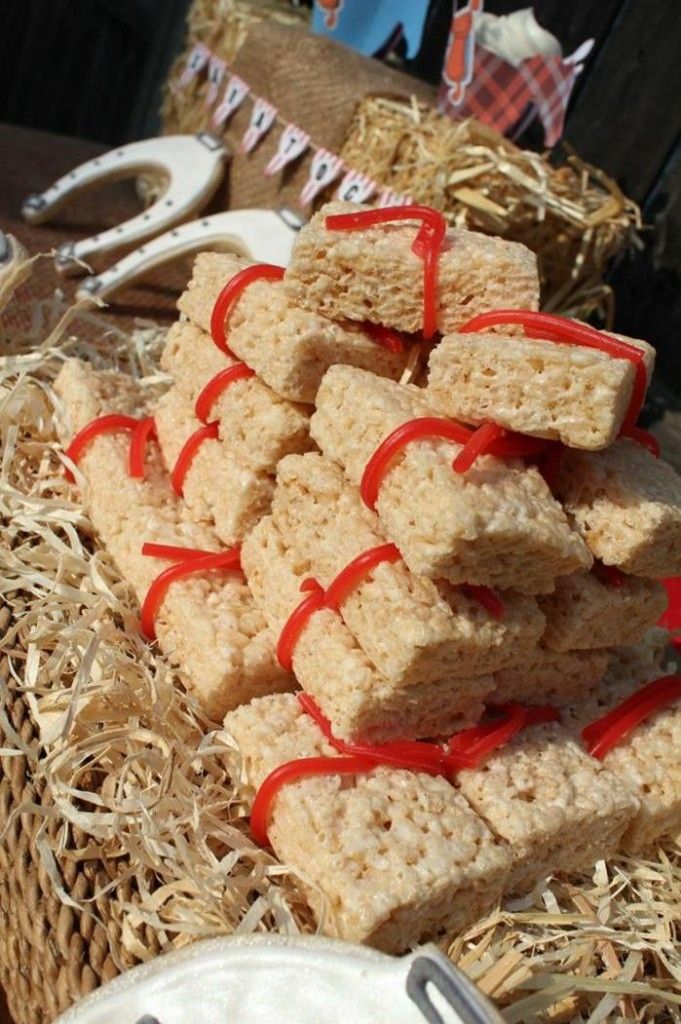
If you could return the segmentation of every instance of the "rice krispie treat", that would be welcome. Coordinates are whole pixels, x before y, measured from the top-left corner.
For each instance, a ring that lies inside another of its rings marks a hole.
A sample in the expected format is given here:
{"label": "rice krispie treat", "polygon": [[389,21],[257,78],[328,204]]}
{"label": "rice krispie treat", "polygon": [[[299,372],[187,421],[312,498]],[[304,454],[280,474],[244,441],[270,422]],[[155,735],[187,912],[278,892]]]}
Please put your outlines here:
{"label": "rice krispie treat", "polygon": [[[501,333],[454,333],[443,338],[430,355],[427,393],[429,401],[444,414],[471,424],[479,424],[489,419],[510,430],[559,441],[568,446],[585,449],[601,449],[612,443],[618,434],[629,407],[636,373],[630,360],[617,358],[595,349]],[[654,366],[655,350],[644,341],[614,335],[642,350],[649,380]]]}
{"label": "rice krispie treat", "polygon": [[540,644],[526,655],[523,659],[494,673],[495,690],[493,696],[493,702],[501,704],[510,700],[535,705],[549,704],[562,706],[593,688],[603,677],[608,667],[610,655],[608,649],[558,651]]}
{"label": "rice krispie treat", "polygon": [[474,770],[463,770],[457,777],[457,784],[469,803],[488,825],[493,833],[508,844],[514,859],[506,889],[513,896],[531,890],[536,882],[554,873],[587,870],[599,859],[614,855],[619,847],[622,835],[638,810],[638,801],[614,774],[586,754],[559,724],[547,723],[526,728],[505,746],[490,756],[484,766]]}
{"label": "rice krispie treat", "polygon": [[[383,376],[398,378],[405,366],[406,353],[394,354],[379,344],[357,325],[337,323],[307,309],[300,308],[287,294],[282,283],[259,280],[248,285],[229,314],[227,325],[228,347],[257,373],[258,377],[280,395],[295,402],[313,403],[320,381],[328,367],[336,363],[347,363],[365,368]],[[177,306],[192,322],[205,331],[209,331],[212,309],[224,285],[239,272],[253,263],[233,254],[200,253],[195,261],[193,276]]]}
{"label": "rice krispie treat", "polygon": [[[309,435],[309,408],[282,398],[256,376],[233,381],[215,401],[210,410],[209,420],[219,422],[219,437],[244,465],[253,469],[273,472],[278,461],[287,454],[306,451],[313,445]],[[187,321],[179,321],[170,328],[161,361],[162,368],[173,376],[175,385],[193,408],[204,387],[220,373],[238,365],[237,361],[217,348],[209,334]]]}
{"label": "rice krispie treat", "polygon": [[[212,523],[220,540],[227,545],[237,543],[269,511],[274,487],[274,478],[262,470],[255,470],[245,464],[219,438],[206,438],[193,455],[183,483],[182,494],[191,515],[199,522]],[[168,471],[172,471],[185,444],[202,425],[195,415],[192,404],[174,385],[161,397],[154,410],[157,434],[164,461]]]}
{"label": "rice krispie treat", "polygon": [[[398,547],[411,571],[433,578],[444,578],[455,584],[467,582],[532,594],[552,592],[555,578],[590,566],[591,558],[585,545],[569,524],[561,506],[553,497],[538,471],[516,460],[502,461],[487,455],[481,458],[464,474],[454,472],[450,463],[462,447],[452,441],[435,439],[411,443],[396,456],[380,487],[376,508],[384,531]],[[368,460],[387,436],[402,424],[434,413],[419,388],[392,383],[353,367],[335,366],[326,373],[317,397],[317,409],[311,420],[311,434],[326,455],[341,465],[351,483],[360,484]]]}
{"label": "rice krispie treat", "polygon": [[558,578],[553,594],[540,597],[539,604],[546,618],[546,626],[542,641],[546,647],[559,651],[584,650],[636,644],[642,639],[647,630],[657,622],[667,605],[667,595],[664,586],[656,581],[620,574],[610,583],[605,577],[601,579],[596,571]]}
{"label": "rice krispie treat", "polygon": [[568,449],[563,452],[556,474],[554,489],[594,556],[632,575],[655,578],[681,574],[681,479],[670,465],[655,457],[643,446],[631,440],[621,439],[602,452],[586,453]]}
{"label": "rice krispie treat", "polygon": [[[368,774],[308,777],[284,786],[274,798],[267,836],[278,858],[298,872],[300,883],[325,933],[349,941],[362,942],[391,953],[401,953],[420,941],[446,931],[459,931],[492,909],[498,901],[509,865],[508,853],[447,780],[416,772],[380,767]],[[270,771],[294,759],[335,754],[311,719],[303,713],[294,695],[263,698],[226,716],[225,728],[241,750],[244,796],[248,802]]]}
{"label": "rice krispie treat", "polygon": [[[534,598],[508,593],[503,596],[504,615],[498,620],[465,591],[443,583],[439,588],[431,579],[411,573],[400,559],[376,566],[344,599],[338,611],[366,654],[386,677],[403,683],[432,681],[446,676],[477,676],[522,659],[536,645],[545,625]],[[272,510],[275,525],[300,560],[308,560],[309,571],[326,589],[340,572],[362,553],[387,543],[376,515],[363,504],[357,488],[348,482],[339,466],[320,454],[310,453],[303,456],[291,456],[280,462]]]}
{"label": "rice krispie treat", "polygon": [[[172,582],[155,618],[158,643],[171,662],[181,668],[182,678],[211,718],[220,719],[227,711],[254,696],[291,688],[295,682],[277,663],[274,650],[275,639],[240,573],[217,571]],[[191,519],[183,502],[174,497],[155,445],[149,446],[143,481],[128,475],[129,434],[97,435],[84,451],[77,466],[86,479],[83,502],[98,535],[142,604],[153,581],[172,563],[164,559],[141,556],[142,543],[153,542],[209,551],[222,550],[216,531]],[[126,375],[98,373],[73,358],[65,363],[54,386],[64,404],[68,423],[63,432],[65,442],[95,418],[114,411],[137,415],[145,411],[140,391]]]}
{"label": "rice krispie treat", "polygon": [[[380,743],[407,738],[413,739],[451,733],[479,719],[483,711],[483,701],[493,688],[492,675],[457,677],[450,675],[417,686],[398,683],[382,674],[365,653],[341,617],[331,609],[321,608],[309,618],[293,649],[292,667],[300,684],[314,699],[333,726],[334,734],[341,738]],[[241,556],[242,565],[257,605],[262,610],[275,637],[279,637],[285,624],[302,599],[301,584],[309,574],[309,566],[287,544],[270,517],[265,517],[244,541]]]}
{"label": "rice krispie treat", "polygon": [[[423,324],[423,261],[411,249],[419,227],[416,221],[385,224],[359,230],[330,230],[325,226],[328,215],[365,210],[369,207],[356,204],[334,202],[323,206],[299,232],[284,280],[287,293],[293,302],[335,320],[371,321],[407,332],[419,332]],[[536,256],[521,244],[462,229],[448,229],[438,263],[437,328],[443,333],[455,330],[474,315],[491,309],[515,307],[537,310],[539,300],[539,285]]]}

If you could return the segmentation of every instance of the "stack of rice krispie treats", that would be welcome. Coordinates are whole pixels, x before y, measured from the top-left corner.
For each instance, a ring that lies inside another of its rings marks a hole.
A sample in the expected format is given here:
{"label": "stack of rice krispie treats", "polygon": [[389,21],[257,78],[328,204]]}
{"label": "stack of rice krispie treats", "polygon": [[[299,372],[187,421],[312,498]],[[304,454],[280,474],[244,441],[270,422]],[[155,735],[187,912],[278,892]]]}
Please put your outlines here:
{"label": "stack of rice krispie treats", "polygon": [[[596,860],[681,830],[681,715],[672,682],[661,687],[667,695],[604,756],[590,756],[582,731],[660,675],[664,644],[650,631],[667,606],[662,578],[681,573],[681,482],[634,423],[655,359],[648,344],[540,315],[536,258],[521,245],[457,229],[439,235],[436,213],[403,207],[394,220],[372,222],[362,206],[329,203],[300,233],[284,276],[233,255],[201,254],[178,308],[184,316],[169,332],[162,362],[173,383],[153,404],[134,381],[67,360],[57,383],[64,406],[62,436],[93,525],[140,601],[143,623],[211,718],[220,719],[241,756],[243,804],[254,804],[253,835],[296,871],[326,933],[396,952],[442,932],[459,930],[494,907],[502,896],[526,892],[553,872],[587,870]],[[154,420],[141,474],[130,476],[138,428],[131,424],[87,432],[91,421],[114,415]],[[427,373],[415,376],[416,354],[428,357]]]}

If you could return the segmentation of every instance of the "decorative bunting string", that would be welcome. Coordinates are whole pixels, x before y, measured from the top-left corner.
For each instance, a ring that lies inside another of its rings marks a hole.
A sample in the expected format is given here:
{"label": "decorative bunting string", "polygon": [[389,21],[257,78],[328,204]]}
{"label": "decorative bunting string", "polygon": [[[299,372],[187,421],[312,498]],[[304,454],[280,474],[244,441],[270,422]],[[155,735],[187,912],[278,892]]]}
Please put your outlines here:
{"label": "decorative bunting string", "polygon": [[353,169],[351,169],[346,172],[336,193],[336,198],[343,201],[350,201],[361,203],[369,199],[377,191],[377,185],[370,177]]}
{"label": "decorative bunting string", "polygon": [[217,128],[223,126],[238,108],[249,93],[248,85],[238,76],[232,75],[228,80],[223,99],[215,111],[213,117],[213,126]]}
{"label": "decorative bunting string", "polygon": [[240,148],[242,154],[250,153],[267,133],[274,122],[277,114],[277,108],[261,97],[257,97],[254,102],[249,125],[243,137]]}
{"label": "decorative bunting string", "polygon": [[207,64],[211,56],[210,50],[203,43],[196,43],[193,47],[188,57],[186,65],[178,82],[179,88],[186,88],[191,82]]}
{"label": "decorative bunting string", "polygon": [[310,145],[310,135],[293,123],[288,123],[280,135],[277,151],[267,164],[264,172],[266,176],[272,176],[303,154]]}
{"label": "decorative bunting string", "polygon": [[209,87],[206,94],[205,100],[205,104],[208,108],[212,107],[217,98],[220,86],[226,73],[226,60],[211,54],[208,64],[208,77]]}

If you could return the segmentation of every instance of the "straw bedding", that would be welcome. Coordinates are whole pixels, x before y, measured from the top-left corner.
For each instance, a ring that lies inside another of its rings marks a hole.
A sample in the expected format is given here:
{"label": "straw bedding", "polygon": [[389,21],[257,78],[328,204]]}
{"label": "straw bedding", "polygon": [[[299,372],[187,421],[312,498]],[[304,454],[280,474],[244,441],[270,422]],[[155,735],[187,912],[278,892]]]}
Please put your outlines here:
{"label": "straw bedding", "polygon": [[[135,629],[136,607],[131,590],[114,571],[110,558],[94,544],[92,527],[63,478],[54,422],[59,407],[51,385],[66,352],[134,374],[150,392],[164,385],[156,366],[163,338],[151,327],[127,336],[101,320],[101,333],[90,343],[49,333],[64,310],[57,304],[31,304],[29,314],[9,317],[19,329],[4,338],[0,368],[0,430],[3,448],[0,487],[2,573],[0,597],[6,606],[1,682],[0,897],[0,970],[17,1024],[47,1021],[78,996],[124,968],[202,936],[266,930],[291,933],[312,930],[312,917],[293,874],[251,843],[234,784],[239,769],[230,740],[217,724],[206,721],[160,657],[144,644]],[[606,1020],[681,1021],[681,958],[678,933],[681,914],[681,856],[671,842],[646,857],[598,863],[592,876],[562,878],[538,886],[532,895],[506,906],[443,948],[504,1008],[507,1024],[528,1020],[601,1022]]]}

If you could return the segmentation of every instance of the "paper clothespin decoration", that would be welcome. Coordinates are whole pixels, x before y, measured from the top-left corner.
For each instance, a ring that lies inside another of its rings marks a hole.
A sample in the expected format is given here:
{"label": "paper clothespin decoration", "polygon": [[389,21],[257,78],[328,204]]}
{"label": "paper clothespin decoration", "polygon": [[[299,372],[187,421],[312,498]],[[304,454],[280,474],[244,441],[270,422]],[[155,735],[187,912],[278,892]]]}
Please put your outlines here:
{"label": "paper clothespin decoration", "polygon": [[184,69],[178,81],[178,87],[185,88],[192,81],[207,64],[211,56],[209,49],[203,43],[196,43],[192,48],[189,55]]}
{"label": "paper clothespin decoration", "polygon": [[390,207],[395,206],[408,205],[412,203],[412,197],[399,194],[391,189],[387,188],[381,191],[378,201],[378,207]]}
{"label": "paper clothespin decoration", "polygon": [[206,94],[205,103],[206,107],[211,107],[215,102],[217,98],[220,86],[226,72],[226,61],[217,56],[213,55],[209,58],[208,69],[208,77],[209,87]]}
{"label": "paper clothespin decoration", "polygon": [[269,130],[276,118],[277,108],[261,97],[257,97],[253,105],[249,125],[243,137],[240,148],[242,154],[250,153],[257,145]]}
{"label": "paper clothespin decoration", "polygon": [[343,166],[341,158],[325,149],[318,149],[312,159],[308,181],[302,190],[298,201],[300,206],[305,206],[312,202],[317,195],[337,178],[341,171]]}
{"label": "paper clothespin decoration", "polygon": [[223,125],[229,119],[242,103],[249,92],[247,84],[240,78],[235,75],[231,75],[227,83],[222,101],[216,109],[213,116],[213,126],[217,128]]}
{"label": "paper clothespin decoration", "polygon": [[283,130],[280,136],[277,151],[269,161],[263,173],[267,176],[272,176],[303,154],[310,144],[310,136],[295,124],[289,123]]}
{"label": "paper clothespin decoration", "polygon": [[351,201],[361,203],[369,199],[377,189],[376,183],[366,175],[356,170],[350,169],[344,176],[336,193],[336,199],[343,201]]}

